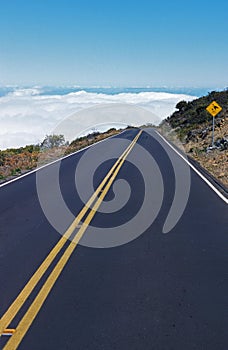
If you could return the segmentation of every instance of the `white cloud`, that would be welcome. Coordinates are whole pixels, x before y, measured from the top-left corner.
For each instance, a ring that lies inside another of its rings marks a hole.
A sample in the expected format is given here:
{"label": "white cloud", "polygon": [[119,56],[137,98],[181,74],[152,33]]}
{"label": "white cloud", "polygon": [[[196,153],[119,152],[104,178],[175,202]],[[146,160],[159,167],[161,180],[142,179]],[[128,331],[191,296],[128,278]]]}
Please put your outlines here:
{"label": "white cloud", "polygon": [[82,91],[74,92],[63,95],[42,95],[43,88],[39,87],[25,89],[17,89],[7,95],[0,98],[0,149],[23,146],[27,144],[41,142],[45,135],[53,132],[57,125],[68,116],[72,115],[87,108],[107,104],[126,104],[135,105],[143,108],[152,113],[140,113],[138,119],[127,113],[116,118],[114,113],[109,113],[109,116],[104,114],[99,116],[93,114],[93,118],[91,118],[92,113],[82,113],[83,118],[77,114],[81,130],[94,126],[94,123],[102,123],[123,122],[127,124],[134,123],[138,125],[148,122],[158,123],[173,112],[178,101],[183,100],[191,100],[195,97],[181,94],[173,94],[161,92],[122,93],[113,95],[101,93],[94,93]]}

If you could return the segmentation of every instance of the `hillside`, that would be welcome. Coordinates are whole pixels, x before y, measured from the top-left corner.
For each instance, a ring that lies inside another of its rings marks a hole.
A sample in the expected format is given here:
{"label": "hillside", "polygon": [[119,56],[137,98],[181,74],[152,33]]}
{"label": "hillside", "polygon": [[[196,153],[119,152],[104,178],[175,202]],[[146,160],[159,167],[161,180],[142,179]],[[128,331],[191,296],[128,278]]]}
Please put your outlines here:
{"label": "hillside", "polygon": [[[180,140],[187,154],[197,161],[202,166],[221,182],[226,186],[228,186],[228,90],[218,92],[214,91],[205,96],[190,102],[181,101],[176,105],[177,110],[161,124],[161,129],[166,135],[174,140],[174,133],[178,140]],[[222,110],[215,119],[215,148],[211,149],[212,141],[212,118],[205,108],[213,101],[216,101],[222,108]],[[167,133],[167,123],[172,131]]]}

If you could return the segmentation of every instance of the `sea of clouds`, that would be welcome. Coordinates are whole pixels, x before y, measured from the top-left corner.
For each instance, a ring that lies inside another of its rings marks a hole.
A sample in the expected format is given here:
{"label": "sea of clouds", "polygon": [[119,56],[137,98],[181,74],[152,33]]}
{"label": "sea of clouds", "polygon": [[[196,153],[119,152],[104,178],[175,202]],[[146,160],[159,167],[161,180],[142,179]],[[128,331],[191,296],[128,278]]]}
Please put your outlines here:
{"label": "sea of clouds", "polygon": [[[47,134],[51,134],[56,130],[56,126],[61,124],[62,121],[72,115],[81,120],[80,129],[78,134],[84,130],[104,130],[105,126],[109,127],[113,125],[133,125],[138,126],[147,123],[159,124],[162,120],[174,112],[176,104],[182,100],[190,101],[197,97],[181,94],[162,92],[141,92],[137,93],[125,92],[114,94],[109,94],[97,92],[87,92],[83,90],[79,91],[62,94],[46,94],[43,87],[36,87],[34,88],[17,88],[0,97],[0,149],[24,146],[30,144],[35,144],[41,142]],[[127,107],[124,112],[117,117],[115,115],[115,108],[118,104],[119,107],[127,106],[140,108],[147,112],[138,114],[134,116],[134,113],[127,113]],[[105,105],[109,106],[105,113],[99,113],[98,106],[103,106]],[[90,112],[92,107],[96,110],[95,114]],[[90,113],[84,113],[89,108]],[[110,112],[113,105],[113,113]]]}

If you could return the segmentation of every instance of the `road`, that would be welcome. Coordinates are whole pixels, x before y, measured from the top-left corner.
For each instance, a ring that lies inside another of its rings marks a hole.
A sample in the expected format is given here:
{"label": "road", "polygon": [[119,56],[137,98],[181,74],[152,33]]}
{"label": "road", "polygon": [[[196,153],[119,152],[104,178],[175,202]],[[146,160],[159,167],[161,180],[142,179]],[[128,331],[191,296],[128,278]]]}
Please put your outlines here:
{"label": "road", "polygon": [[[53,178],[58,175],[63,200],[75,219],[86,204],[78,193],[83,190],[90,195],[88,181],[93,164],[86,170],[80,170],[80,163],[89,150],[83,150],[41,170],[44,174],[41,183],[53,209],[48,216],[37,193],[37,171],[0,188],[0,302],[1,323],[7,318],[11,321],[2,328],[16,329],[12,336],[3,335],[0,340],[2,349],[41,350],[59,349],[80,350],[140,350],[183,350],[225,350],[228,346],[227,324],[228,294],[227,267],[228,260],[227,249],[228,236],[227,203],[190,167],[190,190],[187,194],[188,181],[187,177],[176,174],[169,157],[173,156],[174,168],[186,167],[186,163],[152,128],[139,134],[139,129],[128,130],[112,139],[114,143],[106,140],[92,147],[94,154],[107,160],[96,169],[92,169],[93,176],[92,183],[94,192],[110,170],[114,166],[94,203],[98,205],[87,217],[75,222],[76,230],[67,231],[71,239],[62,239],[62,245],[37,278],[38,269],[62,237],[51,223],[50,214],[62,228],[62,235],[66,234],[64,219],[59,213],[62,202],[55,199],[55,186]],[[185,204],[181,203],[183,213],[168,233],[164,234],[164,226],[178,186],[177,180],[183,182],[180,197]],[[115,242],[114,231],[118,236],[118,227],[127,223],[138,214],[145,199],[145,179],[149,179],[151,187],[156,195],[151,195],[147,201],[145,220],[128,227],[128,231]],[[113,212],[98,212],[104,203],[112,202],[118,189],[116,185],[119,179],[128,190],[120,199],[120,203],[129,193],[129,198],[123,207]],[[145,161],[148,154],[153,160],[151,173],[149,164],[142,169],[133,164],[143,164],[140,148],[145,151]],[[111,238],[103,245],[111,247],[101,249],[102,243],[97,238],[100,232],[105,241],[110,228]],[[75,171],[79,169],[81,187],[78,192],[75,183]],[[19,294],[28,283],[33,287],[19,299]],[[140,228],[144,226],[151,212],[151,222],[141,233]],[[77,242],[77,234],[81,235],[81,244]],[[11,313],[12,305],[17,307]],[[123,153],[127,147],[129,152]],[[147,173],[142,176],[141,171]]]}

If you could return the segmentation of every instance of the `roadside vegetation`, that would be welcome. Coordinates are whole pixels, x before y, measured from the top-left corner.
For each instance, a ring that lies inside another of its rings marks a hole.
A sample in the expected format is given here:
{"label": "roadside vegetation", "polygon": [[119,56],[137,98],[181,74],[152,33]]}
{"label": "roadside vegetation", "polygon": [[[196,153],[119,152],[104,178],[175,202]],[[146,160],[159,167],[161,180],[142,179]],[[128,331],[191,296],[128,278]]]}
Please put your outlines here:
{"label": "roadside vegetation", "polygon": [[[199,163],[202,166],[227,187],[228,185],[228,89],[220,92],[214,91],[210,92],[207,96],[202,97],[189,102],[183,101],[179,102],[176,106],[177,111],[160,124],[160,131],[168,138],[175,143],[175,141],[180,141],[184,148],[186,153]],[[215,148],[211,149],[212,141],[212,116],[206,111],[206,107],[213,101],[216,101],[222,108],[222,110],[215,119]]]}
{"label": "roadside vegetation", "polygon": [[76,139],[69,144],[69,143],[65,141],[64,135],[47,135],[41,144],[35,145],[29,145],[24,147],[7,149],[8,150],[0,150],[0,183],[18,176],[50,162],[60,158],[61,157],[67,155],[108,137],[118,134],[122,130],[117,130],[113,128],[103,133],[97,131]]}

